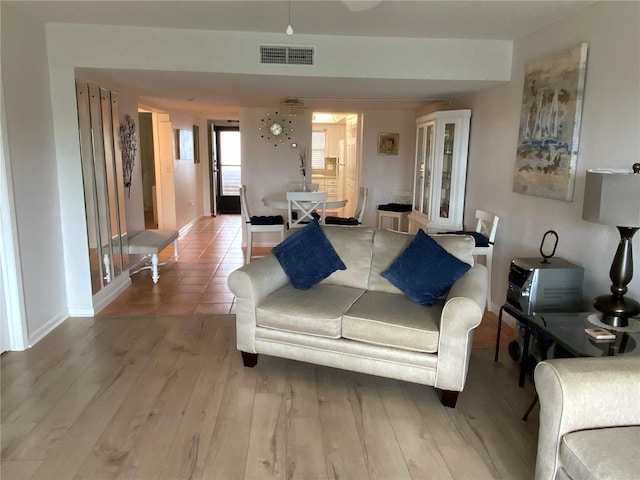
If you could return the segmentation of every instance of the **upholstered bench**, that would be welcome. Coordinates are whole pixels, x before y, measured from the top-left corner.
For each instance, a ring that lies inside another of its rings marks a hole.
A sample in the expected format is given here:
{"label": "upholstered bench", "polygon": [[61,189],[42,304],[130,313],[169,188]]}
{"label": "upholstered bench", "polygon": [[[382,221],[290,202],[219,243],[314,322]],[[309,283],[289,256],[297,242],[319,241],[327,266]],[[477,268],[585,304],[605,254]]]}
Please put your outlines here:
{"label": "upholstered bench", "polygon": [[[158,266],[163,265],[172,260],[178,260],[178,236],[179,234],[177,230],[145,230],[132,237],[129,241],[129,246],[128,250],[130,254],[151,255],[151,265],[145,265],[129,273],[132,275],[148,268],[152,270],[152,281],[157,284],[159,277]],[[174,256],[168,259],[166,262],[158,263],[158,253],[168,246],[172,241],[174,245]]]}

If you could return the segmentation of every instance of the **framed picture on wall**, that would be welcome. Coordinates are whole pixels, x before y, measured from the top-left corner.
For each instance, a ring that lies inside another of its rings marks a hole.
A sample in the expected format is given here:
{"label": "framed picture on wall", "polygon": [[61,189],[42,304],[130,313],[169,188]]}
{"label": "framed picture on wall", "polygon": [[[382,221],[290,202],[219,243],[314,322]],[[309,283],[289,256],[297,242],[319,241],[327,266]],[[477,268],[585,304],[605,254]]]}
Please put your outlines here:
{"label": "framed picture on wall", "polygon": [[399,133],[382,133],[378,135],[378,155],[398,155],[399,143]]}
{"label": "framed picture on wall", "polygon": [[584,94],[588,47],[585,42],[578,46],[543,57],[530,60],[525,67],[525,73],[519,135],[513,186],[513,191],[518,193],[572,202],[573,197],[578,155],[583,98]]}
{"label": "framed picture on wall", "polygon": [[176,159],[187,160],[194,160],[194,138],[192,130],[176,129],[175,130]]}
{"label": "framed picture on wall", "polygon": [[199,126],[197,125],[193,125],[193,156],[194,164],[199,164],[200,162],[199,138]]}

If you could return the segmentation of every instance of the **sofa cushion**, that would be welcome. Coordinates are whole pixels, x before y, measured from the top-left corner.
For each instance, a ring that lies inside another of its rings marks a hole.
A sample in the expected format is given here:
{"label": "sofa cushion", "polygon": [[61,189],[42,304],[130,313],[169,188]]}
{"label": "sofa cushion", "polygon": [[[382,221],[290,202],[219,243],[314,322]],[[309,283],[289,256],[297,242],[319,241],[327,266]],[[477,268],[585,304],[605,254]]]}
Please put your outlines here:
{"label": "sofa cushion", "polygon": [[307,290],[327,277],[336,270],[345,270],[346,267],[320,227],[317,218],[308,225],[291,235],[271,250],[277,259],[294,287],[303,290]]}
{"label": "sofa cushion", "polygon": [[335,338],[340,338],[341,332],[342,316],[363,292],[364,290],[325,284],[319,284],[308,290],[303,291],[295,288],[291,285],[287,284],[266,298],[256,309],[256,321],[259,326],[292,332]]}
{"label": "sofa cushion", "polygon": [[[406,233],[387,230],[376,230],[373,240],[373,251],[369,278],[368,289],[374,291],[381,291],[400,294],[404,293],[382,276],[382,272],[388,269],[392,262],[406,249],[413,239],[414,235]],[[473,251],[475,247],[473,239],[467,236],[447,235],[436,235],[431,237],[446,250],[460,260],[473,266]]]}
{"label": "sofa cushion", "polygon": [[394,294],[383,292],[374,292],[368,291],[357,300],[345,314],[342,323],[342,336],[349,339],[407,350],[431,353],[437,352],[439,337],[439,324],[444,302],[440,301],[430,307],[420,305],[412,301],[402,294]]}
{"label": "sofa cushion", "polygon": [[601,479],[605,478],[618,479],[626,479],[637,478],[640,471],[640,459],[637,448],[640,443],[640,427],[634,426],[575,431],[564,435],[561,442],[559,456],[564,469],[571,479]]}
{"label": "sofa cushion", "polygon": [[332,225],[332,226],[322,226],[323,231],[346,266],[346,270],[339,270],[335,272],[322,282],[362,289],[367,289],[373,245],[374,229],[369,227],[348,227]]}
{"label": "sofa cushion", "polygon": [[409,246],[391,265],[382,275],[401,290],[412,300],[423,305],[433,305],[438,298],[447,292],[453,283],[471,268],[469,264],[461,261],[449,253],[434,240],[420,229]]}

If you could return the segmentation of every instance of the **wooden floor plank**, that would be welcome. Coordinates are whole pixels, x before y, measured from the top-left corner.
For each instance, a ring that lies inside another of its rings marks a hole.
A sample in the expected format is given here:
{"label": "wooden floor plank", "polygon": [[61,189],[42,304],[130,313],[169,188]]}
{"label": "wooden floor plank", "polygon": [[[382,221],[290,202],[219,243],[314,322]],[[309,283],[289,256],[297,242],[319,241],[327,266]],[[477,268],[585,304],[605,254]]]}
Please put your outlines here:
{"label": "wooden floor plank", "polygon": [[389,418],[386,412],[381,398],[375,385],[376,380],[372,377],[367,379],[367,385],[356,384],[352,392],[351,403],[359,433],[363,441],[369,475],[371,479],[409,479],[410,475],[401,450],[396,438]]}
{"label": "wooden floor plank", "polygon": [[476,450],[469,446],[465,445],[463,446],[441,446],[439,449],[443,456],[452,475],[455,480],[491,480],[496,478],[487,468],[485,464],[478,454]]}
{"label": "wooden floor plank", "polygon": [[250,432],[246,466],[244,478],[248,480],[287,479],[287,447],[286,443],[287,433],[287,407],[284,395],[277,393],[256,393]]}
{"label": "wooden floor plank", "polygon": [[197,478],[203,468],[212,438],[224,388],[224,383],[229,370],[228,351],[225,355],[204,355],[199,375],[192,393],[164,464],[164,468],[159,478],[169,480],[181,478]]}
{"label": "wooden floor plank", "polygon": [[430,426],[425,422],[423,417],[418,410],[413,400],[403,388],[389,388],[392,384],[388,382],[379,382],[379,388],[385,409],[389,417],[399,445],[412,478],[417,479],[425,478],[452,479],[451,474],[430,432]]}
{"label": "wooden floor plank", "polygon": [[3,461],[0,467],[0,477],[4,480],[26,480],[34,478],[34,474],[39,468],[42,462],[40,461]]}
{"label": "wooden floor plank", "polygon": [[319,410],[318,399],[316,389],[316,371],[317,367],[308,363],[292,361],[288,363],[287,372],[287,399],[289,403],[289,412],[288,414],[290,418],[300,418],[319,417]]}
{"label": "wooden floor plank", "polygon": [[73,478],[117,410],[130,393],[146,363],[146,359],[139,358],[136,362],[129,363],[124,366],[117,376],[109,385],[105,385],[101,391],[97,393],[93,402],[83,411],[78,420],[66,433],[52,450],[50,455],[43,461],[33,478]]}
{"label": "wooden floor plank", "polygon": [[208,479],[234,480],[243,478],[246,465],[250,431],[257,377],[256,370],[243,367],[239,354],[230,368],[226,381],[214,431],[207,455],[207,459],[201,473],[201,478]]}
{"label": "wooden floor plank", "polygon": [[288,422],[287,443],[287,478],[293,480],[297,479],[304,480],[323,480],[328,478],[326,467],[324,447],[322,440],[322,436],[320,420],[318,417],[290,417]]}
{"label": "wooden floor plank", "polygon": [[7,423],[1,425],[0,436],[1,453],[0,458],[2,462],[9,459],[18,445],[23,441],[37,424],[38,423]]}
{"label": "wooden floor plank", "polygon": [[318,369],[318,393],[322,431],[328,476],[332,479],[369,479],[363,441],[359,436],[348,390],[353,387],[353,377],[349,372],[333,369]]}

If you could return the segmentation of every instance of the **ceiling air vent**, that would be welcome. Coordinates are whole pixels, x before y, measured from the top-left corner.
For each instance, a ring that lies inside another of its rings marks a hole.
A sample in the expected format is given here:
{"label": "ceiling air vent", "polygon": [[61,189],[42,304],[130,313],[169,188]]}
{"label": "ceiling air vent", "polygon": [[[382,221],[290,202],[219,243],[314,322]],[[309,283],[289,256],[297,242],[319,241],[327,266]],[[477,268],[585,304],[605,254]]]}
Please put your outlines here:
{"label": "ceiling air vent", "polygon": [[301,65],[314,65],[314,48],[310,47],[269,46],[260,46],[260,64],[278,64]]}

